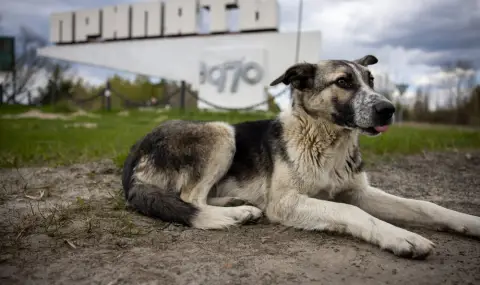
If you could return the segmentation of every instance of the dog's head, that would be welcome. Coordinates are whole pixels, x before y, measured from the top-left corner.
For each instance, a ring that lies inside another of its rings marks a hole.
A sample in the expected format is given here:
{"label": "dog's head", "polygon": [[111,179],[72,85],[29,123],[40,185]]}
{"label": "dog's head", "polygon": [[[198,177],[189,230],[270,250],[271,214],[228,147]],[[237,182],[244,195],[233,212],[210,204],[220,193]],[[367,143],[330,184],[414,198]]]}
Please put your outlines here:
{"label": "dog's head", "polygon": [[290,67],[269,85],[273,86],[282,83],[294,87],[293,109],[300,109],[315,119],[326,119],[344,128],[357,129],[368,135],[376,135],[385,131],[392,122],[392,118],[395,111],[394,105],[386,98],[374,90],[374,79],[367,67],[378,62],[377,58],[372,55],[368,55],[362,58],[353,61],[339,60],[332,60],[322,61],[318,64],[304,63],[296,64]]}

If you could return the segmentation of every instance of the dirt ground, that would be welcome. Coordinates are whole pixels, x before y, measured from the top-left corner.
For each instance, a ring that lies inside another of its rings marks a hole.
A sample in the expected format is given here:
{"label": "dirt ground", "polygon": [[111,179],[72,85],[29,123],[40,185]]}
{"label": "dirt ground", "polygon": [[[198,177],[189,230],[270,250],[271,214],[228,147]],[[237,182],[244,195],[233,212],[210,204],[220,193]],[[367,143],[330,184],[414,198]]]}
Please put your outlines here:
{"label": "dirt ground", "polygon": [[[202,231],[153,220],[124,209],[119,171],[110,160],[57,168],[0,169],[0,232],[2,236],[0,251],[0,284],[7,284],[272,284],[480,284],[480,241],[458,235],[416,228],[408,228],[436,242],[437,246],[434,253],[425,260],[402,259],[365,242],[342,235],[294,230],[277,225],[270,225],[265,221],[224,231]],[[386,162],[368,167],[372,183],[394,194],[428,200],[452,209],[480,216],[480,152],[427,153]]]}

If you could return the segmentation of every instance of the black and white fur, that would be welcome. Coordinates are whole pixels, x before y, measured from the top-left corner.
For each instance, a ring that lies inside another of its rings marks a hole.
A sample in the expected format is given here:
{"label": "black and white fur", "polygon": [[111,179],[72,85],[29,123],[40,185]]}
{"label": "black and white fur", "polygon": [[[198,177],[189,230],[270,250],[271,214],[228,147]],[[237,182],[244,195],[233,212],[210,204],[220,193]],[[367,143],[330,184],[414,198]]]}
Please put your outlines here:
{"label": "black and white fur", "polygon": [[174,120],[163,122],[135,144],[124,164],[123,183],[125,197],[129,204],[143,214],[170,222],[176,222],[203,229],[220,229],[257,219],[264,213],[270,221],[302,229],[341,232],[350,234],[401,256],[423,258],[430,254],[434,245],[430,240],[389,223],[421,224],[443,230],[449,230],[480,238],[480,218],[444,208],[429,202],[403,198],[391,195],[371,185],[363,169],[358,140],[359,134],[378,135],[379,126],[390,125],[395,108],[386,98],[374,91],[373,78],[366,66],[377,63],[375,56],[369,55],[355,61],[331,60],[316,64],[304,63],[293,65],[270,85],[282,83],[295,87],[291,110],[282,112],[274,119],[230,124],[223,122],[209,122]]}

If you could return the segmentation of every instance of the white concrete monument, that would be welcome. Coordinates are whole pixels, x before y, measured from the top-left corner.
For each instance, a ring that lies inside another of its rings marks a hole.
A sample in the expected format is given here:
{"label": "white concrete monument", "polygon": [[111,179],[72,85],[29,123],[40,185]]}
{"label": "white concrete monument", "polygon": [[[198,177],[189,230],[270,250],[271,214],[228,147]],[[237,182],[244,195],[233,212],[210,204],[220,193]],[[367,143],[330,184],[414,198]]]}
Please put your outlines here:
{"label": "white concrete monument", "polygon": [[[266,99],[264,88],[289,66],[295,63],[296,32],[282,33],[278,31],[279,21],[278,4],[276,0],[178,0],[158,1],[127,4],[77,11],[67,11],[51,15],[50,24],[50,40],[53,45],[39,49],[39,55],[85,64],[98,66],[173,80],[184,80],[192,84],[194,88],[199,90],[199,97],[223,107],[240,108],[256,104]],[[321,37],[320,31],[302,32],[299,54],[299,60],[316,62],[319,58]],[[237,9],[238,32],[229,31],[229,13],[230,9]],[[207,33],[202,30],[200,10],[208,10],[209,20]],[[200,109],[210,107],[199,102]],[[258,109],[267,109],[266,104]]]}

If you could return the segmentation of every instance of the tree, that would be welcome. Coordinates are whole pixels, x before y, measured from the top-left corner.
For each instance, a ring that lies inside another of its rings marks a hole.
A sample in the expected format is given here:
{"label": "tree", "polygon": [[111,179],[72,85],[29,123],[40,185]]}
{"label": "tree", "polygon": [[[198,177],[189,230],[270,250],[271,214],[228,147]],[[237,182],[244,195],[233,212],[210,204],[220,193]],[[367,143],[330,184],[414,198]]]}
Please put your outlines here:
{"label": "tree", "polygon": [[470,100],[466,107],[467,107],[467,111],[470,115],[470,119],[469,122],[470,124],[480,126],[480,85],[477,85],[473,90],[471,95]]}
{"label": "tree", "polygon": [[43,105],[49,104],[53,104],[66,99],[72,98],[72,93],[74,90],[75,83],[70,79],[66,78],[64,74],[65,70],[64,66],[56,64],[52,73],[50,80],[44,88],[38,88],[39,96],[35,101],[35,103]]}
{"label": "tree", "polygon": [[447,62],[441,66],[445,74],[445,75],[442,81],[442,87],[446,89],[449,97],[447,103],[447,107],[452,110],[454,110],[453,114],[453,122],[458,123],[466,114],[462,113],[463,106],[468,101],[476,82],[475,73],[476,73],[473,62],[468,60],[456,60],[458,61]]}
{"label": "tree", "polygon": [[38,48],[46,46],[48,43],[47,39],[39,35],[29,28],[24,26],[20,27],[20,32],[16,37],[15,50],[16,54],[14,70],[11,72],[7,73],[4,79],[4,88],[7,99],[7,102],[11,102],[16,103],[19,95],[24,95],[31,90],[35,80],[40,80],[40,76],[48,76],[55,71],[56,68],[60,66],[64,70],[69,69],[70,65],[62,61],[58,61],[38,56],[37,51]]}
{"label": "tree", "polygon": [[428,86],[421,87],[417,87],[416,91],[415,102],[413,106],[413,119],[417,121],[428,121],[429,110],[430,86],[426,85]]}
{"label": "tree", "polygon": [[441,83],[443,87],[447,89],[449,96],[448,106],[451,108],[456,108],[463,104],[468,98],[475,85],[475,71],[474,66],[472,62],[467,60],[456,60],[458,61],[448,62],[444,63],[441,67],[445,74],[445,75]]}

